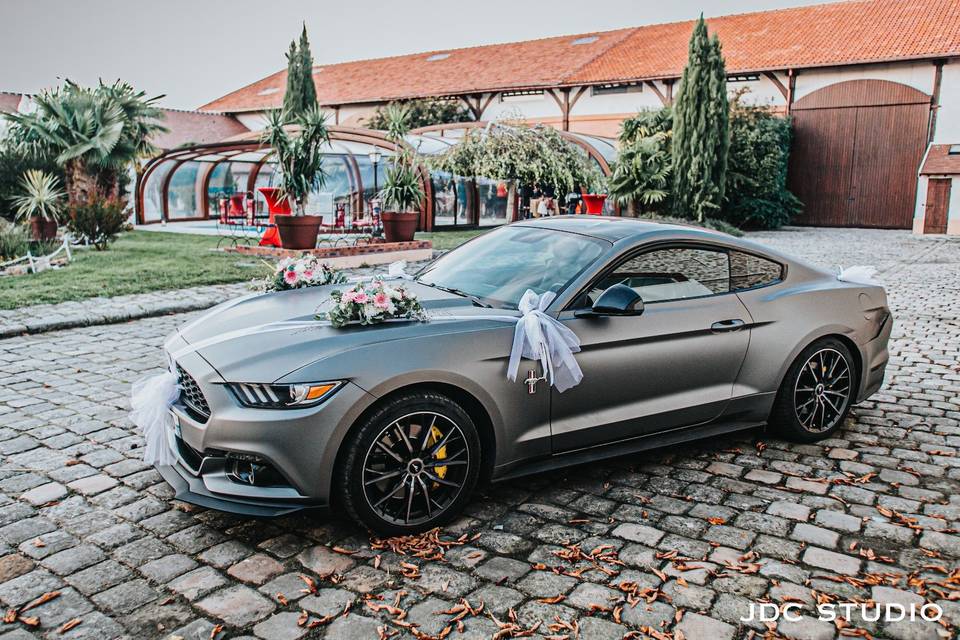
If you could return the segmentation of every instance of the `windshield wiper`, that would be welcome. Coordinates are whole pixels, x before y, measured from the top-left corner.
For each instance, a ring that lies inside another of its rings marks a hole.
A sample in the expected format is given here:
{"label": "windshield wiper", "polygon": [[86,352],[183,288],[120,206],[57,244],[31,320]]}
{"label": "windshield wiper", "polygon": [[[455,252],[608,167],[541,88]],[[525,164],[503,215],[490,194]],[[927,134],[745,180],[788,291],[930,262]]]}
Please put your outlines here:
{"label": "windshield wiper", "polygon": [[458,289],[420,281],[418,281],[422,284],[450,293],[464,297],[470,300],[475,305],[484,308],[491,308],[493,306],[483,301],[478,297],[472,294],[470,294]]}

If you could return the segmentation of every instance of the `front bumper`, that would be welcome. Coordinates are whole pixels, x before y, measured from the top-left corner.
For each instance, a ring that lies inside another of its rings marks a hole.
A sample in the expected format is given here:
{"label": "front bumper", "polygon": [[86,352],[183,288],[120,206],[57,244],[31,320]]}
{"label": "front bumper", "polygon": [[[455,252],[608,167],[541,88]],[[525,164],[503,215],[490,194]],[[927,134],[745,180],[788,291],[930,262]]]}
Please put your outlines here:
{"label": "front bumper", "polygon": [[[157,467],[164,479],[175,490],[177,499],[202,506],[249,516],[278,516],[306,509],[326,509],[329,505],[333,466],[340,441],[355,419],[359,407],[364,406],[367,393],[352,383],[344,384],[334,395],[320,405],[303,409],[254,409],[240,405],[218,372],[195,351],[179,357],[177,364],[193,378],[209,406],[209,418],[197,413],[194,407],[179,401],[171,408],[174,426],[168,433],[168,441],[177,458],[176,465]],[[266,486],[242,482],[233,471],[232,465],[238,459],[255,459],[271,468],[275,481]],[[177,351],[168,343],[168,351]]]}

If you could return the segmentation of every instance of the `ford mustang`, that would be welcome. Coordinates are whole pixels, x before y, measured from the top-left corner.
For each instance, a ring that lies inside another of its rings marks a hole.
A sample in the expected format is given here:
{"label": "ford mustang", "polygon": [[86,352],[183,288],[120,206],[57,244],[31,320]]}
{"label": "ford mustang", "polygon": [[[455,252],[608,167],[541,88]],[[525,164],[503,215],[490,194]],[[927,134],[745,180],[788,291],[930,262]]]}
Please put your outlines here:
{"label": "ford mustang", "polygon": [[[806,443],[827,437],[841,427],[851,407],[881,388],[892,321],[883,287],[840,281],[836,274],[741,239],[693,227],[589,216],[544,218],[512,224],[479,236],[424,267],[405,286],[417,295],[432,320],[334,328],[328,323],[293,322],[277,330],[276,321],[310,320],[336,285],[252,295],[222,304],[177,331],[167,342],[181,390],[169,436],[177,463],[158,468],[180,500],[248,515],[279,515],[303,509],[338,507],[369,529],[385,534],[413,533],[440,525],[457,516],[479,484],[767,425],[785,437]],[[502,316],[519,314],[518,303],[527,290],[555,295],[545,312],[572,330],[582,343],[577,358],[583,381],[562,393],[548,383],[535,360],[524,360],[516,382],[505,375],[515,327]]]}

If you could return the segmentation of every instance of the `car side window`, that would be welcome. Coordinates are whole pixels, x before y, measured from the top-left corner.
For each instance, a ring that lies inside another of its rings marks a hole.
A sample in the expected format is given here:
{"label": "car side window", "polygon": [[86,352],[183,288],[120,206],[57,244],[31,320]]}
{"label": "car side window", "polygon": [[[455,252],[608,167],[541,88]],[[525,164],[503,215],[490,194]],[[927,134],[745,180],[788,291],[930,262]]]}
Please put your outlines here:
{"label": "car side window", "polygon": [[590,298],[595,301],[601,292],[616,284],[624,284],[637,291],[645,303],[686,299],[726,293],[730,292],[730,262],[726,251],[691,247],[674,247],[649,251],[627,259],[599,282],[590,293]]}
{"label": "car side window", "polygon": [[783,275],[783,266],[776,262],[754,255],[738,251],[730,251],[730,264],[731,290],[739,291],[772,284],[782,279]]}

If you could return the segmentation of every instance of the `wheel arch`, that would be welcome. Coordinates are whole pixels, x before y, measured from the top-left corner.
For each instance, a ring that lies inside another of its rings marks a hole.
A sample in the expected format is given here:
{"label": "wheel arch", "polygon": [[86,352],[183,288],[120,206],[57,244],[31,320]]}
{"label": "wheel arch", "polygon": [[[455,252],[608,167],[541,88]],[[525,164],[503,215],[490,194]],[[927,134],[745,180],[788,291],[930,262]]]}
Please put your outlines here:
{"label": "wheel arch", "polygon": [[856,372],[856,376],[858,393],[853,395],[855,400],[863,383],[863,356],[859,345],[840,329],[835,327],[807,336],[804,340],[800,341],[794,351],[785,362],[782,368],[777,389],[778,393],[782,387],[788,372],[801,353],[816,342],[827,339],[835,339],[846,345],[854,360],[853,364]]}
{"label": "wheel arch", "polygon": [[[372,414],[382,406],[400,395],[418,392],[434,392],[448,397],[459,404],[468,414],[476,426],[481,447],[480,482],[486,482],[491,478],[496,457],[496,434],[492,416],[480,399],[467,390],[450,382],[430,381],[418,381],[399,386],[380,396],[368,404],[354,420],[339,441],[330,477],[336,477],[346,457],[343,446]],[[336,490],[330,492],[330,500],[334,507],[338,499]]]}

